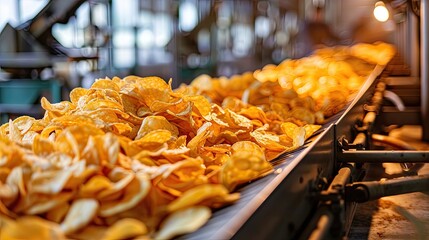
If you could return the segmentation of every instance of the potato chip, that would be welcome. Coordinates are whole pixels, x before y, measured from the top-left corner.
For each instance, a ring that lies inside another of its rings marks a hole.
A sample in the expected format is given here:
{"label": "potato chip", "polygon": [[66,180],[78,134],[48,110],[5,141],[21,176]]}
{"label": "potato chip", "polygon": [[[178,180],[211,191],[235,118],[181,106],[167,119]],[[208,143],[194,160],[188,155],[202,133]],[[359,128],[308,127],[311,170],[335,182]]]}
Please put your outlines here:
{"label": "potato chip", "polygon": [[[121,168],[117,167],[110,172],[109,177],[113,182],[112,186],[104,189],[97,195],[97,199],[101,200],[114,194],[121,191],[127,186],[134,180],[135,176],[134,174]],[[103,185],[107,185],[107,182],[104,181],[106,180],[102,180]]]}
{"label": "potato chip", "polygon": [[30,200],[30,205],[25,211],[26,214],[31,215],[35,215],[47,212],[61,205],[62,205],[72,198],[73,194],[72,192],[63,192],[57,194],[53,196],[43,195],[37,195],[29,196]]}
{"label": "potato chip", "polygon": [[108,164],[115,165],[118,159],[120,148],[120,143],[116,136],[110,133],[108,133],[103,136],[99,136],[95,139],[95,143],[97,150],[97,154],[100,159],[105,160],[105,163]]}
{"label": "potato chip", "polygon": [[260,108],[253,106],[252,106],[248,108],[244,108],[239,111],[239,114],[250,119],[255,119],[261,121],[261,123],[265,124],[269,121],[266,116],[263,110]]}
{"label": "potato chip", "polygon": [[226,118],[227,122],[230,127],[237,127],[241,128],[250,129],[253,127],[252,122],[247,118],[232,111],[228,109],[226,109],[225,112],[227,117]]}
{"label": "potato chip", "polygon": [[59,205],[49,210],[46,214],[46,219],[56,223],[61,223],[64,219],[70,208],[70,206],[69,204],[65,202],[65,203]]}
{"label": "potato chip", "polygon": [[267,125],[263,127],[259,128],[252,132],[250,134],[258,144],[267,149],[275,151],[283,151],[287,148],[286,147],[280,144],[280,139],[278,135],[273,134],[266,131]]}
{"label": "potato chip", "polygon": [[265,155],[261,148],[253,142],[247,141],[241,141],[243,142],[238,142],[232,145],[233,152],[229,160],[224,164],[220,173],[220,177],[223,185],[230,191],[234,190],[238,185],[247,182],[256,178],[272,170],[272,166],[266,160]]}
{"label": "potato chip", "polygon": [[99,135],[104,135],[104,132],[98,128],[92,125],[86,124],[82,125],[77,125],[68,127],[59,134],[55,141],[56,149],[61,152],[67,153],[73,156],[79,156],[86,145],[90,135],[94,136]]}
{"label": "potato chip", "polygon": [[71,103],[78,105],[79,100],[82,96],[83,97],[87,96],[90,90],[83,88],[73,88],[69,95]]}
{"label": "potato chip", "polygon": [[[69,239],[81,240],[96,239],[102,239],[104,236],[108,228],[104,226],[94,225],[96,224],[92,225],[89,225],[82,229],[76,232],[69,234],[68,235]],[[97,218],[94,219],[94,220],[95,221]]]}
{"label": "potato chip", "polygon": [[66,190],[71,189],[69,190],[74,190],[80,186],[89,179],[89,178],[97,173],[98,167],[94,165],[86,166],[86,162],[84,161],[80,161],[78,165],[79,165],[80,169],[79,168],[75,169],[72,175],[65,185],[64,188]]}
{"label": "potato chip", "polygon": [[113,183],[106,177],[102,175],[96,175],[89,179],[79,190],[79,194],[83,197],[91,197],[96,195],[100,192],[104,190],[113,188]]}
{"label": "potato chip", "polygon": [[161,129],[170,131],[172,136],[178,137],[179,133],[179,132],[176,126],[170,123],[165,117],[161,116],[147,116],[149,117],[145,117],[143,121],[135,139],[136,140],[140,139],[152,131]]}
{"label": "potato chip", "polygon": [[134,207],[146,196],[150,189],[150,182],[146,175],[136,175],[132,182],[124,189],[124,198],[119,201],[103,201],[100,208],[99,216],[106,217],[128,210]]}
{"label": "potato chip", "polygon": [[198,185],[207,183],[207,179],[204,175],[205,169],[203,162],[200,158],[192,159],[194,158],[189,158],[177,162],[173,164],[164,171],[160,177],[153,178],[156,176],[152,174],[153,184],[154,185],[167,192],[174,196],[181,196],[183,192],[184,192]]}
{"label": "potato chip", "polygon": [[56,194],[60,192],[64,187],[67,182],[72,175],[74,171],[70,168],[66,170],[53,170],[41,172],[37,172],[33,173],[29,184],[29,188],[31,192],[37,193],[52,194]]}
{"label": "potato chip", "polygon": [[157,100],[164,101],[168,101],[170,96],[169,93],[169,85],[162,79],[158,77],[150,77],[138,78],[137,76],[137,81],[139,81],[138,88],[141,95],[144,96],[144,102],[145,102],[147,106],[151,106],[152,103]]}
{"label": "potato chip", "polygon": [[148,230],[145,224],[142,222],[138,220],[131,218],[125,218],[116,222],[115,224],[108,228],[104,235],[102,239],[105,240],[110,240],[127,239],[146,234]]}
{"label": "potato chip", "polygon": [[137,140],[141,143],[147,143],[151,144],[152,143],[157,144],[161,144],[165,143],[170,140],[172,135],[170,130],[158,129],[150,132],[144,136],[139,140]]}
{"label": "potato chip", "polygon": [[31,216],[26,216],[19,218],[15,221],[5,225],[1,229],[0,239],[26,239],[30,240],[51,239],[56,239],[60,240],[62,239],[66,239],[62,232],[57,224],[45,220],[39,217]]}
{"label": "potato chip", "polygon": [[116,92],[119,92],[120,90],[119,86],[114,82],[108,79],[96,79],[96,81],[92,84],[91,88],[95,88],[106,89],[112,90]]}
{"label": "potato chip", "polygon": [[76,107],[75,105],[67,101],[63,101],[58,103],[53,103],[55,104],[50,103],[45,97],[42,97],[41,100],[41,104],[42,108],[49,112],[53,113],[58,117],[63,115],[70,111],[75,109]]}
{"label": "potato chip", "polygon": [[73,202],[69,211],[66,216],[64,220],[60,225],[61,230],[66,234],[72,233],[80,229],[88,224],[96,215],[99,205],[98,201],[91,199],[79,199],[74,201]]}
{"label": "potato chip", "polygon": [[206,91],[211,91],[213,87],[212,84],[211,77],[205,74],[202,74],[193,80],[190,84],[190,86],[195,87],[198,89],[203,92]]}
{"label": "potato chip", "polygon": [[155,239],[170,239],[178,235],[179,235],[195,231],[207,222],[211,215],[211,211],[208,207],[200,206],[196,206],[174,212],[165,219],[161,225],[161,229],[160,230],[155,237]]}
{"label": "potato chip", "polygon": [[192,140],[188,142],[187,146],[190,150],[191,152],[191,156],[197,154],[198,148],[204,145],[204,144],[206,140],[212,133],[212,131],[210,131],[210,127],[213,125],[209,122],[206,122],[205,124],[198,129],[197,134]]}
{"label": "potato chip", "polygon": [[13,200],[17,198],[19,193],[18,187],[15,185],[8,184],[4,184],[0,183],[0,199],[11,199]]}
{"label": "potato chip", "polygon": [[195,187],[187,191],[182,195],[167,206],[167,211],[172,212],[189,207],[195,205],[205,200],[218,196],[224,196],[229,194],[228,190],[222,185],[216,184],[204,184]]}
{"label": "potato chip", "polygon": [[9,135],[8,133],[10,140],[17,142],[20,142],[22,138],[22,136],[21,132],[18,127],[14,124],[12,120],[10,118],[9,122],[8,127],[9,125]]}
{"label": "potato chip", "polygon": [[308,125],[304,125],[303,127],[305,130],[305,139],[307,139],[312,136],[315,132],[319,130],[321,127],[320,125],[306,124]]}
{"label": "potato chip", "polygon": [[205,120],[209,121],[210,119],[211,105],[207,99],[203,96],[195,95],[197,96],[184,96],[184,100],[187,101],[189,101],[193,103],[193,105],[197,111]]}
{"label": "potato chip", "polygon": [[175,112],[179,112],[184,110],[189,104],[182,98],[172,98],[167,101],[155,100],[149,105],[149,110],[153,112],[164,112],[168,110]]}
{"label": "potato chip", "polygon": [[19,191],[19,194],[24,195],[28,194],[27,193],[27,190],[25,185],[24,178],[23,167],[16,167],[11,170],[7,178],[5,183],[10,186],[16,186]]}

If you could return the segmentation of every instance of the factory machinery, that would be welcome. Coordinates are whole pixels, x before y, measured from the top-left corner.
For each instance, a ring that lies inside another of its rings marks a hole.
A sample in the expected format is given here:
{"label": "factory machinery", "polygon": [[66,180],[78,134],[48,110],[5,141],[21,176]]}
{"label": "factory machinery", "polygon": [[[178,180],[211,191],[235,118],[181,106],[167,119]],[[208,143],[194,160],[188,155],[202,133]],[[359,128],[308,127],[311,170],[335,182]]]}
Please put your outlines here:
{"label": "factory machinery", "polygon": [[[423,140],[429,140],[429,86],[428,67],[429,7],[427,1],[421,1],[420,6],[420,81],[410,78],[389,77],[385,66],[377,65],[373,70],[360,90],[342,111],[327,120],[318,133],[307,142],[304,147],[281,156],[274,161],[274,173],[250,183],[240,189],[241,197],[237,203],[217,210],[207,224],[195,232],[181,237],[187,239],[311,239],[341,238],[347,234],[351,224],[357,204],[386,196],[428,190],[429,176],[417,174],[422,164],[429,162],[429,151],[421,151],[411,150],[407,144],[383,135],[384,126],[410,124],[423,125]],[[400,178],[371,182],[362,181],[368,163],[382,163],[387,162],[402,164],[404,176]],[[53,41],[47,33],[52,25],[50,21],[59,21],[52,15],[46,18],[47,11],[35,18],[39,24],[33,23],[26,27],[38,40],[43,39]],[[395,150],[381,150],[376,148],[376,141],[395,147]],[[74,10],[83,1],[75,1],[61,9]],[[7,68],[8,61],[2,59],[3,68]],[[14,62],[18,70],[23,64],[19,62]],[[48,54],[59,54],[51,49]],[[419,29],[410,29],[415,33]],[[40,24],[42,20],[47,24]]]}
{"label": "factory machinery", "polygon": [[[429,175],[419,175],[418,171],[424,164],[429,162],[429,151],[417,151],[405,142],[386,136],[385,126],[400,125],[421,125],[423,130],[422,141],[429,141],[429,102],[428,45],[429,7],[427,1],[421,1],[418,7],[419,21],[417,25],[407,27],[403,33],[416,37],[420,27],[419,49],[412,45],[412,55],[419,56],[419,77],[401,77],[389,76],[389,70],[382,66],[376,66],[358,93],[345,109],[329,119],[315,137],[302,148],[295,152],[279,157],[275,162],[275,172],[242,188],[240,192],[242,196],[238,203],[215,212],[212,218],[207,224],[197,231],[184,237],[188,239],[342,239],[349,232],[357,204],[387,196],[429,190]],[[362,181],[369,164],[395,163],[400,164],[403,170],[403,176],[393,179],[374,181]],[[379,143],[390,146],[387,150],[377,148]]]}

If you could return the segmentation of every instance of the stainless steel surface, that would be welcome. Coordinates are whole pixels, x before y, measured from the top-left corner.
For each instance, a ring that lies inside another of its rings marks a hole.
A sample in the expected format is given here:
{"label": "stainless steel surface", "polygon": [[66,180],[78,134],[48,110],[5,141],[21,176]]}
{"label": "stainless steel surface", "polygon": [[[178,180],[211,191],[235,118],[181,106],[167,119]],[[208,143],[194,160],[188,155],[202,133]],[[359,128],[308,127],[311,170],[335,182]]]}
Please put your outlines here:
{"label": "stainless steel surface", "polygon": [[375,79],[380,75],[384,68],[385,67],[380,66],[376,66],[373,71],[368,78],[368,79],[372,81],[366,81],[348,108],[346,108],[343,114],[339,115],[340,117],[335,123],[335,136],[339,138],[343,137],[350,140],[355,138],[354,127],[357,121],[363,121],[364,116],[364,112],[363,105],[370,101],[373,92],[369,89],[375,88]]}
{"label": "stainless steel surface", "polygon": [[393,151],[364,150],[357,150],[355,151],[344,151],[338,154],[338,161],[343,162],[368,163],[384,163],[382,162],[391,163],[429,163],[429,151],[401,151],[397,150]]}
{"label": "stainless steel surface", "polygon": [[419,65],[420,67],[419,60],[420,56],[419,55],[420,51],[419,46],[419,35],[418,31],[419,27],[419,21],[418,17],[414,14],[412,13],[411,9],[408,9],[407,20],[408,25],[407,26],[407,33],[405,37],[406,39],[407,37],[408,52],[406,52],[408,60],[408,63],[410,67],[412,77],[418,77],[420,74]]}
{"label": "stainless steel surface", "polygon": [[421,53],[420,57],[421,59],[420,63],[421,79],[421,108],[423,133],[422,138],[423,141],[429,141],[429,2],[426,0],[422,0],[420,6],[420,45]]}

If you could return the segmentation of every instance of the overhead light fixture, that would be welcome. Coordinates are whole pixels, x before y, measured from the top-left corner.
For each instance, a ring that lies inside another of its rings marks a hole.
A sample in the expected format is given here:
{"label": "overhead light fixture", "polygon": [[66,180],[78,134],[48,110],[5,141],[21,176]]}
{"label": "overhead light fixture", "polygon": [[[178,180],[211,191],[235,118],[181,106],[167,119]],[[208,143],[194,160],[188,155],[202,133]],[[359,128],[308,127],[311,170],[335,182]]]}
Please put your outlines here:
{"label": "overhead light fixture", "polygon": [[386,22],[389,18],[389,12],[385,5],[386,4],[382,1],[378,1],[375,5],[375,7],[373,12],[374,16],[378,21],[382,22]]}

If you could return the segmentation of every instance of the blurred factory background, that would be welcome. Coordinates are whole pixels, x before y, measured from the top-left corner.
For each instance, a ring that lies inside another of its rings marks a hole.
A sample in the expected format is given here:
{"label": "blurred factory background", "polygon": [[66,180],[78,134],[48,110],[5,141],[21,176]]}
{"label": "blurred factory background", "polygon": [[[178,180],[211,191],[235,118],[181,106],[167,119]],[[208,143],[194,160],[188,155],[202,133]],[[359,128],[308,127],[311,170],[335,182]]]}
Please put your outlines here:
{"label": "blurred factory background", "polygon": [[375,1],[333,0],[272,0],[268,1],[242,0],[229,1],[211,0],[60,0],[1,0],[0,17],[0,110],[5,121],[5,114],[32,115],[40,114],[39,100],[41,95],[48,95],[53,102],[67,100],[69,90],[77,86],[89,87],[96,78],[132,75],[146,76],[155,75],[168,79],[173,78],[174,87],[187,83],[200,74],[205,73],[214,76],[227,76],[257,69],[269,63],[278,63],[287,58],[299,58],[307,55],[316,47],[323,45],[347,45],[356,42],[372,42],[379,40],[396,44],[403,58],[405,71],[414,71],[408,68],[414,61],[408,52],[409,44],[394,39],[402,25],[412,23],[401,9],[408,1],[393,1],[387,6],[395,13],[384,22],[376,21],[372,14]]}

